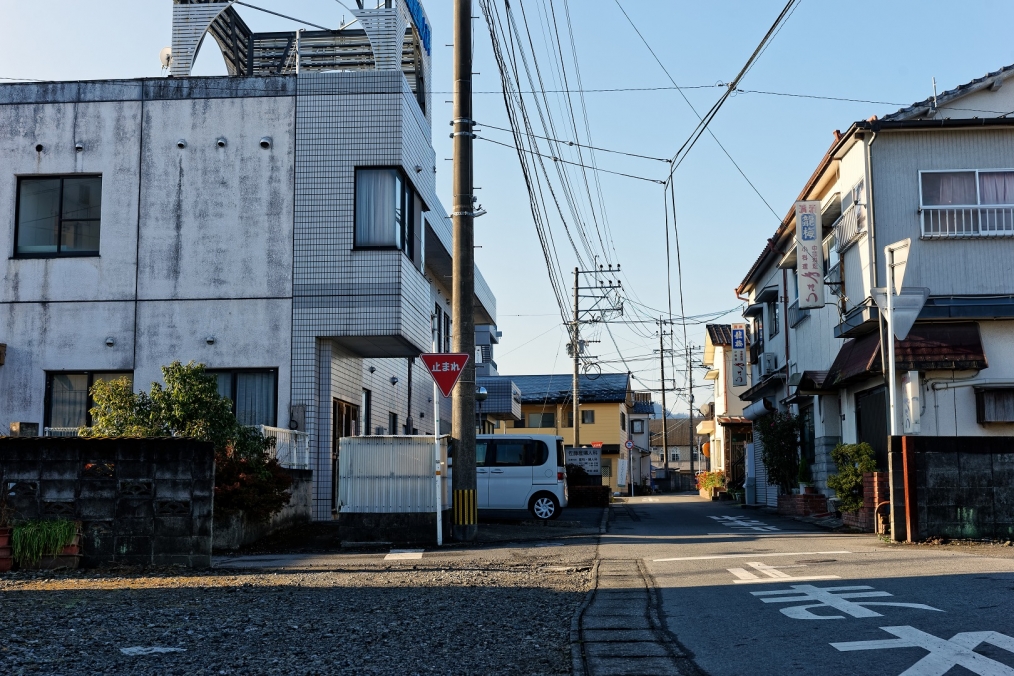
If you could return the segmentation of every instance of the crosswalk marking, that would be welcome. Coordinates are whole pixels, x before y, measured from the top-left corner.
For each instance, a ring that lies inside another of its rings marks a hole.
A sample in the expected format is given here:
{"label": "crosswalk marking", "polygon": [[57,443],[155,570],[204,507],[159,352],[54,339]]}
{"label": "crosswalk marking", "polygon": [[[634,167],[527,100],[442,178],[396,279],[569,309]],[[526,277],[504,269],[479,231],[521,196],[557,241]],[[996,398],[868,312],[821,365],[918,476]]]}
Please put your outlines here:
{"label": "crosswalk marking", "polygon": [[782,552],[737,554],[715,555],[654,559],[653,562],[686,561],[707,560],[741,558],[763,558],[787,556],[823,555],[834,554],[849,554],[853,552],[846,550],[832,550],[828,551],[796,552]]}
{"label": "crosswalk marking", "polygon": [[835,575],[805,576],[791,576],[780,569],[789,568],[806,568],[803,564],[788,566],[773,567],[760,562],[750,562],[746,564],[767,577],[761,577],[755,573],[742,568],[732,568],[726,569],[737,578],[733,584],[750,584],[776,582],[783,582],[787,580],[800,581],[820,580],[841,579]]}

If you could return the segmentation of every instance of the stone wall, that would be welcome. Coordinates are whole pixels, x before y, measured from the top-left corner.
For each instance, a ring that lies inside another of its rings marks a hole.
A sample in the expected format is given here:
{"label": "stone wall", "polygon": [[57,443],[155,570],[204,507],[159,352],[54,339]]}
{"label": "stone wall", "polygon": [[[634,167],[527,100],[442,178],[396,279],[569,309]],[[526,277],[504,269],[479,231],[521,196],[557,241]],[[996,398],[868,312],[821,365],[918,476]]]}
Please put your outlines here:
{"label": "stone wall", "polygon": [[235,550],[278,531],[312,521],[313,486],[311,470],[285,469],[292,478],[292,484],[290,488],[291,497],[289,503],[279,512],[273,515],[266,521],[254,521],[242,513],[223,518],[216,518],[214,524],[213,549],[218,550]]}
{"label": "stone wall", "polygon": [[1007,437],[894,437],[891,449],[892,486],[891,497],[892,531],[894,539],[922,540],[933,537],[1010,540],[1014,535],[1014,439]]}
{"label": "stone wall", "polygon": [[157,439],[33,437],[0,439],[0,474],[17,519],[65,518],[83,522],[82,567],[115,563],[139,565],[182,565],[201,568],[211,565],[214,474],[213,444],[186,439]]}

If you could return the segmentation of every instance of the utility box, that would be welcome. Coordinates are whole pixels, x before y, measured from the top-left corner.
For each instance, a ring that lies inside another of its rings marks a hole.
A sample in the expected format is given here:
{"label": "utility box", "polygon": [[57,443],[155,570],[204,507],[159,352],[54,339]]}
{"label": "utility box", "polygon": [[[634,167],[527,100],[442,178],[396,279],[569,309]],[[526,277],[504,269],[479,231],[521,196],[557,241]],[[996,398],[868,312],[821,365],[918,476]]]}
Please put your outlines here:
{"label": "utility box", "polygon": [[10,422],[10,437],[39,437],[39,423],[27,422]]}
{"label": "utility box", "polygon": [[436,443],[433,436],[358,436],[341,438],[339,443],[338,516],[340,537],[345,542],[431,543],[436,541],[437,495],[437,461],[440,465],[441,518],[445,527],[449,527],[450,501],[450,483],[447,479],[447,446],[449,437],[443,435]]}

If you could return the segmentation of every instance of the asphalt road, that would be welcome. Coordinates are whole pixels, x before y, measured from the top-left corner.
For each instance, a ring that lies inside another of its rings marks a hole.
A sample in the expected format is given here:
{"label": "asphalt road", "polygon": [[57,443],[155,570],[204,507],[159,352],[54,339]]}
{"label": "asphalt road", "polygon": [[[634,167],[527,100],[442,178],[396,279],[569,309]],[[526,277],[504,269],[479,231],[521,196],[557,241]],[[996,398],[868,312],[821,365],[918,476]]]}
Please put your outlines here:
{"label": "asphalt road", "polygon": [[642,560],[660,595],[663,620],[676,644],[703,671],[714,676],[809,674],[841,674],[922,676],[952,674],[1014,675],[1014,548],[897,545],[886,543],[871,535],[836,534],[762,512],[688,496],[639,497],[614,506],[614,518],[598,549],[602,562]]}

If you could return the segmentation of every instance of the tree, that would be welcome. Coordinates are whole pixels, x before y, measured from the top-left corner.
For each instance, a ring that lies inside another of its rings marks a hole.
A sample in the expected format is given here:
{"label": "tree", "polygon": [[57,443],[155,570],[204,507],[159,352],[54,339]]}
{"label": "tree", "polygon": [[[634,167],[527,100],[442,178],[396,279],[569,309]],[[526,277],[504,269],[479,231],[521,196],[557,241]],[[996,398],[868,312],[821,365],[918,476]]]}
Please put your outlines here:
{"label": "tree", "polygon": [[150,393],[134,392],[129,378],[96,382],[90,391],[95,405],[91,410],[93,427],[81,429],[84,436],[158,437],[185,437],[211,442],[215,447],[216,463],[215,510],[221,516],[243,511],[255,519],[265,519],[288,503],[291,479],[267,452],[274,443],[273,439],[263,437],[256,429],[240,424],[232,410],[232,401],[218,393],[216,377],[206,373],[204,365],[191,362],[185,365],[177,361],[162,368],[165,386],[152,382]]}
{"label": "tree", "polygon": [[799,442],[802,426],[800,418],[789,413],[776,411],[757,420],[754,429],[762,444],[762,461],[767,471],[768,484],[779,485],[783,493],[789,493],[793,484],[797,482],[799,467]]}

